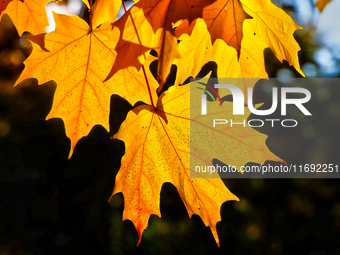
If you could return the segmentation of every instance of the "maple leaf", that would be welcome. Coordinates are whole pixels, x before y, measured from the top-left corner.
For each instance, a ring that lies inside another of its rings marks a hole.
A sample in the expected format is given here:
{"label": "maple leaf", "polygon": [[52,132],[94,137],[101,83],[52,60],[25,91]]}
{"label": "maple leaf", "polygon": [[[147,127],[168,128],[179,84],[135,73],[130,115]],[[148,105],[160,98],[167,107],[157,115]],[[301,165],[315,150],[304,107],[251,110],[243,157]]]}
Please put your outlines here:
{"label": "maple leaf", "polygon": [[234,47],[240,56],[242,37],[243,39],[243,30],[242,26],[245,19],[250,19],[251,17],[244,11],[242,6],[239,0],[219,0],[211,5],[205,8],[203,14],[203,18],[206,24],[212,40],[212,45],[218,38],[223,40],[230,46]]}
{"label": "maple leaf", "polygon": [[[149,103],[149,97],[146,87],[141,83],[145,80],[143,73],[133,68],[129,68],[117,73],[111,81],[103,83],[116,58],[115,48],[119,35],[119,30],[106,23],[92,31],[87,23],[78,17],[62,15],[53,13],[56,23],[56,30],[44,36],[37,36],[30,39],[41,45],[33,44],[33,52],[25,62],[25,68],[15,85],[28,78],[37,78],[40,84],[53,80],[57,83],[57,87],[52,108],[47,118],[62,118],[65,124],[66,134],[71,140],[70,157],[78,140],[89,133],[93,126],[99,124],[109,130],[110,96],[115,93],[125,96],[132,104],[142,99]],[[152,86],[156,87],[152,75],[148,71],[148,77]],[[126,87],[122,84],[132,83],[135,85]],[[152,96],[157,96],[155,91]]]}
{"label": "maple leaf", "polygon": [[254,18],[245,23],[244,29],[249,36],[253,33],[258,36],[258,40],[263,42],[264,47],[269,47],[280,61],[287,60],[290,65],[294,66],[297,71],[303,76],[304,76],[298,61],[298,52],[301,48],[293,37],[293,33],[298,29],[303,29],[295,23],[290,16],[286,14],[283,10],[277,7],[268,0],[260,0],[256,1],[248,0],[242,0],[242,6],[247,13]]}
{"label": "maple leaf", "polygon": [[178,31],[180,43],[178,47],[181,57],[173,62],[178,66],[178,74],[176,80],[176,85],[184,82],[187,77],[195,77],[203,66],[208,61],[214,61],[218,64],[217,77],[225,77],[244,78],[259,77],[264,78],[268,77],[265,70],[263,51],[269,47],[281,62],[285,59],[291,65],[293,65],[298,72],[303,75],[299,65],[297,53],[300,48],[293,36],[294,31],[301,28],[282,10],[275,6],[269,1],[254,1],[242,0],[241,4],[243,8],[252,18],[243,21],[243,33],[240,54],[235,50],[235,47],[231,47],[223,40],[217,39],[212,45],[209,30],[202,20],[198,19],[195,23],[191,24],[192,34],[188,35],[187,27],[178,27]]}
{"label": "maple leaf", "polygon": [[159,206],[160,193],[163,183],[170,182],[176,187],[190,216],[195,213],[201,217],[205,225],[210,227],[216,241],[219,244],[216,228],[216,223],[221,220],[220,209],[223,202],[230,200],[239,200],[225,186],[216,173],[207,178],[190,178],[190,157],[195,157],[196,161],[211,165],[213,156],[208,153],[198,153],[197,147],[191,152],[190,141],[190,128],[194,127],[194,132],[198,131],[212,134],[216,148],[211,152],[221,160],[228,160],[228,163],[239,166],[249,161],[279,160],[268,149],[264,143],[266,136],[250,128],[245,128],[241,133],[239,129],[234,131],[230,130],[222,132],[208,127],[205,122],[201,122],[197,117],[190,121],[190,85],[177,87],[172,87],[161,95],[155,108],[145,105],[139,106],[129,113],[114,138],[124,140],[126,147],[126,152],[122,159],[121,168],[117,175],[115,187],[112,195],[122,191],[125,201],[125,206],[123,214],[123,220],[130,219],[134,224],[138,233],[140,242],[143,231],[147,226],[150,215],[155,214],[161,218]]}
{"label": "maple leaf", "polygon": [[46,119],[57,117],[64,119],[66,134],[71,140],[71,146],[70,157],[76,144],[80,138],[87,135],[94,125],[99,124],[108,129],[109,109],[110,97],[112,90],[108,85],[102,82],[113,64],[116,57],[115,47],[119,36],[119,30],[116,28],[112,29],[111,24],[107,23],[92,31],[85,21],[76,16],[72,16],[62,15],[54,13],[54,17],[56,24],[56,30],[45,35],[45,47],[48,51],[41,49],[39,45],[33,44],[33,49],[32,53],[24,63],[26,67],[16,83],[17,84],[28,78],[37,78],[40,84],[53,80],[57,83],[57,87],[54,98],[53,106],[49,114]]}
{"label": "maple leaf", "polygon": [[107,21],[112,23],[116,21],[117,15],[119,10],[122,3],[122,1],[120,0],[96,0],[95,3],[92,8],[88,0],[82,0],[82,1],[87,7],[90,13],[90,27],[91,25],[94,29],[95,28],[104,23]]}
{"label": "maple leaf", "polygon": [[327,4],[328,4],[333,0],[317,0],[317,1],[315,5],[319,10],[320,12],[324,12],[323,11]]}
{"label": "maple leaf", "polygon": [[216,0],[154,0],[150,1],[144,0],[139,1],[122,16],[115,24],[121,31],[121,39],[117,48],[118,52],[124,56],[124,61],[117,61],[110,74],[109,77],[113,75],[116,71],[132,64],[138,69],[143,64],[150,49],[155,49],[158,54],[158,79],[160,82],[160,91],[164,83],[170,72],[170,68],[173,60],[180,57],[177,47],[177,38],[174,34],[173,26],[177,21],[185,19],[190,22],[197,18],[202,16],[202,9]]}
{"label": "maple leaf", "polygon": [[93,5],[93,9],[92,26],[95,28],[100,25],[107,21],[112,23],[116,21],[117,15],[121,5],[121,0],[96,0],[95,4]]}
{"label": "maple leaf", "polygon": [[8,14],[10,17],[18,32],[20,37],[26,31],[27,31],[33,34],[39,34],[44,32],[45,27],[49,25],[46,12],[46,4],[55,0],[22,0],[24,1],[18,0],[6,0],[0,2],[0,21],[3,14]]}
{"label": "maple leaf", "polygon": [[[199,19],[191,25],[194,27],[191,36],[181,31],[177,31],[182,34],[179,38],[179,50],[182,57],[174,61],[174,64],[178,66],[177,76],[175,84],[177,85],[182,83],[190,76],[195,77],[208,60],[213,61],[217,63],[217,77],[223,77],[245,78],[258,77],[268,77],[265,69],[263,53],[263,45],[262,45],[252,37],[244,36],[242,45],[243,43],[244,48],[239,57],[236,51],[232,46],[228,46],[223,40],[217,39],[213,46],[211,43],[211,39],[204,20]],[[246,84],[246,80],[237,79],[237,86],[241,88],[244,92],[247,90],[244,88],[250,85]]]}
{"label": "maple leaf", "polygon": [[[119,94],[133,104],[140,100],[150,103],[148,91],[145,85],[145,77],[142,71],[138,71],[133,67],[127,68],[116,73],[110,81],[103,82],[116,59],[115,47],[119,36],[119,31],[116,27],[112,28],[111,23],[106,23],[95,29],[91,30],[87,23],[78,17],[55,14],[56,30],[43,36],[39,35],[30,39],[39,44],[33,44],[33,52],[25,62],[25,68],[15,85],[28,78],[37,78],[40,84],[53,80],[57,83],[57,87],[52,108],[46,119],[55,118],[62,118],[65,124],[66,135],[71,139],[70,158],[78,140],[87,135],[94,125],[101,125],[109,131],[109,122],[110,98],[112,94]],[[156,89],[158,84],[148,70],[146,75],[152,88],[151,96],[157,98]],[[154,58],[149,58],[145,64],[149,64]]]}

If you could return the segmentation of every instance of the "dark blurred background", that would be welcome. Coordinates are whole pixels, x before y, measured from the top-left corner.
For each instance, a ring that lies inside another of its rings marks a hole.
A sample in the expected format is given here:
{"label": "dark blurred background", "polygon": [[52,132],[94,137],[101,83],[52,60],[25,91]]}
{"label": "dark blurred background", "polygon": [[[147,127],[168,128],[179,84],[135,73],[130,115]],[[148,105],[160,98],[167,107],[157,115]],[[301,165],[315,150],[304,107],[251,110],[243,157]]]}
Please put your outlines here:
{"label": "dark blurred background", "polygon": [[[51,82],[38,86],[36,79],[28,80],[13,89],[13,85],[23,68],[23,60],[31,53],[31,45],[27,40],[19,37],[9,18],[5,15],[0,22],[0,255],[79,254],[308,254],[313,255],[340,254],[340,179],[224,179],[226,186],[240,198],[240,202],[227,202],[221,207],[222,221],[217,224],[221,247],[217,247],[209,228],[205,227],[199,216],[188,217],[186,210],[175,188],[169,184],[164,185],[161,194],[161,219],[156,216],[150,217],[149,226],[144,232],[141,244],[137,247],[138,236],[131,221],[121,221],[124,202],[122,194],[115,195],[109,204],[108,200],[114,187],[114,179],[120,167],[120,160],[124,153],[124,142],[109,139],[115,132],[130,106],[117,96],[113,96],[111,102],[110,133],[100,126],[96,126],[87,137],[80,140],[71,159],[67,159],[70,143],[66,136],[62,119],[44,120],[51,108],[56,84]],[[284,133],[276,129],[261,130],[269,135],[267,143],[272,151],[287,162],[311,163],[315,161],[321,163],[337,163],[339,152],[340,103],[338,89],[321,90],[316,102],[320,111],[314,119],[300,122],[298,127]],[[340,70],[340,46],[338,22],[333,10],[340,10],[339,1],[335,0],[320,15],[312,1],[275,1],[304,28],[294,34],[302,49],[299,53],[301,66],[307,77],[338,77]],[[270,77],[286,78],[300,76],[286,61],[282,65],[269,50],[265,50],[266,70]],[[63,8],[76,2],[72,0],[64,3]],[[81,5],[77,10],[82,13]]]}

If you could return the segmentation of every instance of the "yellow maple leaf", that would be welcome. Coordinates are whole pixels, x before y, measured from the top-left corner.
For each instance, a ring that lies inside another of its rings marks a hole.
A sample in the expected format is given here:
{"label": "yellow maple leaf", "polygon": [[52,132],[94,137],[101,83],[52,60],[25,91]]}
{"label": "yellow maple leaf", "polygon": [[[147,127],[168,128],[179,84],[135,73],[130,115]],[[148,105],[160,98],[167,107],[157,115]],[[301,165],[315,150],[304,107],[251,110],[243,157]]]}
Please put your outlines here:
{"label": "yellow maple leaf", "polygon": [[[25,68],[15,85],[28,78],[37,78],[40,84],[53,80],[57,83],[57,87],[52,108],[47,118],[63,118],[65,125],[66,134],[71,140],[71,145],[70,156],[71,156],[77,141],[88,134],[94,125],[101,125],[109,130],[110,96],[115,93],[123,96],[132,103],[143,100],[150,104],[147,89],[144,85],[144,74],[132,67],[121,71],[108,82],[103,82],[116,59],[115,47],[119,36],[119,30],[112,27],[111,23],[106,23],[92,31],[85,21],[76,16],[54,14],[56,25],[56,30],[46,35],[44,49],[41,48],[42,36],[32,38],[36,42],[40,42],[40,45],[33,44],[33,52],[25,62]],[[149,71],[148,76],[152,82],[153,77]],[[126,86],[129,82],[134,86]],[[156,91],[152,94],[156,97]],[[154,80],[152,84],[157,84]]]}
{"label": "yellow maple leaf", "polygon": [[[302,75],[297,54],[300,48],[293,36],[294,31],[301,28],[282,10],[278,8],[269,1],[255,1],[241,0],[241,4],[243,8],[252,18],[243,20],[243,35],[239,57],[235,48],[228,45],[224,40],[218,39],[212,45],[211,40],[210,32],[207,27],[201,19],[192,24],[193,28],[190,36],[187,27],[181,28],[181,25],[176,32],[180,35],[180,42],[178,47],[181,57],[173,62],[178,66],[178,74],[176,80],[176,85],[184,82],[187,77],[195,77],[203,66],[209,61],[213,61],[217,63],[217,76],[223,78],[249,78],[253,77],[260,78],[264,78],[268,77],[265,70],[263,51],[269,47],[281,62],[285,59],[291,65]],[[209,19],[208,24],[212,23]]]}
{"label": "yellow maple leaf", "polygon": [[[182,57],[174,61],[174,64],[178,66],[177,76],[175,84],[177,85],[182,83],[189,77],[196,77],[200,70],[207,62],[207,60],[216,62],[217,66],[217,76],[222,78],[225,77],[241,78],[262,77],[266,78],[267,76],[264,65],[263,46],[252,37],[245,36],[242,43],[244,47],[239,57],[234,47],[227,45],[222,39],[217,39],[213,46],[211,43],[211,39],[206,24],[201,18],[191,25],[194,27],[190,36],[182,31],[178,32],[182,34],[180,37],[179,50]],[[245,87],[250,87],[249,80],[236,79],[237,84],[235,84],[243,90],[243,92],[246,92]]]}
{"label": "yellow maple leaf", "polygon": [[46,4],[55,0],[26,0],[22,1],[18,0],[14,0],[10,1],[5,2],[1,1],[0,12],[0,19],[4,14],[8,14],[10,17],[18,32],[20,37],[26,31],[27,31],[33,34],[39,34],[44,32],[45,27],[49,25],[46,12]]}
{"label": "yellow maple leaf", "polygon": [[116,21],[117,16],[119,9],[121,5],[121,0],[97,0],[93,6],[93,11],[92,24],[93,28],[95,28],[100,25],[107,21],[112,23]]}
{"label": "yellow maple leaf", "polygon": [[286,14],[283,10],[277,7],[269,0],[260,0],[256,1],[250,0],[242,0],[241,2],[244,9],[253,19],[244,22],[244,34],[258,36],[255,38],[263,43],[264,48],[269,47],[280,61],[287,60],[289,64],[293,66],[303,77],[304,75],[298,61],[298,52],[301,48],[293,37],[293,33],[298,29],[303,29],[295,23],[290,16]]}
{"label": "yellow maple leaf", "polygon": [[[228,133],[208,128],[206,124],[196,117],[190,121],[190,95],[190,85],[172,87],[160,97],[155,110],[150,106],[142,105],[130,112],[114,138],[124,140],[126,147],[126,152],[122,159],[121,168],[117,175],[115,187],[112,195],[122,191],[125,201],[125,206],[123,214],[123,220],[130,219],[134,224],[138,233],[140,242],[144,230],[147,226],[150,215],[155,214],[161,217],[159,207],[160,193],[163,183],[170,182],[176,187],[186,207],[190,217],[195,213],[201,217],[206,226],[210,227],[217,243],[219,243],[216,227],[216,223],[221,220],[220,209],[223,202],[230,200],[239,200],[225,186],[216,172],[209,176],[213,178],[190,178],[190,157],[195,157],[197,162],[203,162],[207,164],[212,164],[212,154],[220,150],[215,156],[234,165],[241,165],[249,161],[257,162],[267,160],[280,160],[268,150],[265,144],[266,136],[248,127],[241,131],[237,129]],[[197,154],[197,150],[191,151],[190,142],[190,124],[195,126],[193,132],[201,132],[206,131],[215,138],[214,142],[217,147],[211,154],[205,153]],[[227,111],[227,115],[232,115]]]}

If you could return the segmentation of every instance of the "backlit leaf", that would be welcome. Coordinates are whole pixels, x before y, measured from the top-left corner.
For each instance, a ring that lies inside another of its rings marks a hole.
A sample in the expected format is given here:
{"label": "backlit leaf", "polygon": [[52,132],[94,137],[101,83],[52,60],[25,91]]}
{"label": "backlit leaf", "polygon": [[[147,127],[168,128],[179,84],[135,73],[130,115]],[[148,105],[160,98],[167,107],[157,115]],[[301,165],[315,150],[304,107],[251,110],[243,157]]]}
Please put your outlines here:
{"label": "backlit leaf", "polygon": [[[113,195],[119,192],[123,193],[125,201],[123,219],[130,219],[134,224],[138,233],[140,242],[144,230],[148,224],[149,217],[153,214],[161,216],[159,207],[161,186],[166,182],[172,183],[177,189],[182,199],[190,217],[195,213],[201,217],[206,226],[210,227],[217,243],[219,243],[216,227],[216,223],[221,220],[220,209],[223,202],[230,200],[239,200],[225,186],[217,174],[213,174],[208,178],[190,178],[190,156],[196,157],[198,162],[212,165],[213,156],[223,161],[227,160],[229,164],[240,166],[250,161],[263,163],[267,159],[278,160],[268,149],[265,144],[266,136],[248,127],[240,129],[222,131],[211,128],[199,118],[191,119],[195,127],[194,132],[208,132],[216,147],[211,153],[207,152],[197,154],[197,150],[191,151],[190,140],[190,86],[186,85],[176,88],[172,87],[160,97],[155,111],[151,106],[143,105],[138,107],[128,114],[126,121],[122,124],[118,132],[114,137],[125,141],[126,152],[122,160],[122,166],[117,176]],[[248,111],[244,118],[250,115]],[[231,115],[229,110],[226,114]]]}
{"label": "backlit leaf", "polygon": [[33,44],[33,51],[31,55],[25,62],[25,68],[18,80],[16,84],[28,78],[37,78],[40,84],[53,80],[57,83],[57,88],[55,94],[52,110],[46,118],[62,118],[65,124],[66,134],[71,140],[71,155],[76,144],[79,139],[87,135],[94,125],[99,124],[108,129],[110,97],[113,92],[112,88],[103,82],[106,76],[114,62],[116,57],[115,47],[119,36],[119,30],[116,28],[112,30],[109,22],[91,32],[87,23],[78,17],[54,14],[56,25],[56,30],[45,35],[45,47],[48,51],[42,50],[39,45]]}
{"label": "backlit leaf", "polygon": [[93,13],[92,24],[93,28],[95,28],[100,25],[107,21],[112,23],[116,21],[116,19],[119,9],[121,5],[121,0],[96,0],[96,1],[93,7]]}
{"label": "backlit leaf", "polygon": [[46,9],[46,4],[54,0],[26,0],[22,1],[18,0],[14,0],[10,1],[1,1],[0,10],[0,19],[4,14],[8,14],[10,17],[18,32],[20,37],[25,31],[27,31],[33,34],[39,34],[44,32],[45,27],[49,25],[47,18]]}
{"label": "backlit leaf", "polygon": [[[173,25],[179,20],[186,19],[190,22],[197,18],[202,16],[203,7],[215,1],[216,0],[154,0],[150,1],[142,0],[137,3],[120,18],[115,25],[121,29],[121,41],[117,48],[124,55],[124,62],[117,61],[110,74],[111,77],[117,70],[124,68],[132,63],[138,70],[144,62],[148,53],[148,49],[156,49],[159,61],[158,68],[158,78],[161,88],[170,72],[170,68],[173,60],[180,57],[177,47],[177,39],[174,33]],[[138,62],[135,61],[139,58]]]}

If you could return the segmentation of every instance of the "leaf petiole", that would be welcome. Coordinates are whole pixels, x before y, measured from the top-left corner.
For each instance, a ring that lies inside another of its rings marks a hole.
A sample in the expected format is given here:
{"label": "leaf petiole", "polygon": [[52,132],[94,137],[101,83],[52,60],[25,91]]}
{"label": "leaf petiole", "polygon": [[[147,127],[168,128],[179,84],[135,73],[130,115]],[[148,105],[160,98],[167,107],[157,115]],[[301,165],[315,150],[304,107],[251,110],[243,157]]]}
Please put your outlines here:
{"label": "leaf petiole", "polygon": [[90,0],[90,28],[92,32],[92,23],[93,13],[93,9],[92,11],[93,4],[92,0]]}
{"label": "leaf petiole", "polygon": [[[152,96],[150,87],[149,83],[145,70],[144,65],[142,65],[142,68],[144,76],[147,86],[148,90],[151,103],[152,109],[153,107],[153,112],[157,113],[157,110],[154,104]],[[127,11],[126,6],[124,0],[122,0],[122,4],[124,9],[125,14]],[[138,32],[136,28],[135,28],[137,36],[138,36]],[[91,1],[92,3],[92,0]]]}

